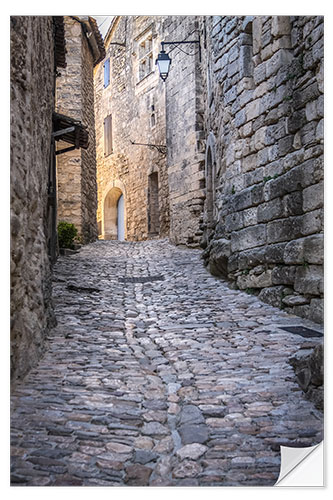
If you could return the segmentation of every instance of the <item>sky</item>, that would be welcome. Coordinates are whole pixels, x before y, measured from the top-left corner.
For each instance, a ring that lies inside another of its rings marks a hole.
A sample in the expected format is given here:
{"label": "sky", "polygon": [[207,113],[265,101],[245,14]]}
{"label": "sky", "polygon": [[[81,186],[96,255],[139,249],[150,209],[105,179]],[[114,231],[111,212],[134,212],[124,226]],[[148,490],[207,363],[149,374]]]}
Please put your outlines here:
{"label": "sky", "polygon": [[107,32],[111,22],[114,16],[99,16],[101,15],[96,16],[92,15],[96,20],[99,28],[99,30],[103,38],[103,40]]}

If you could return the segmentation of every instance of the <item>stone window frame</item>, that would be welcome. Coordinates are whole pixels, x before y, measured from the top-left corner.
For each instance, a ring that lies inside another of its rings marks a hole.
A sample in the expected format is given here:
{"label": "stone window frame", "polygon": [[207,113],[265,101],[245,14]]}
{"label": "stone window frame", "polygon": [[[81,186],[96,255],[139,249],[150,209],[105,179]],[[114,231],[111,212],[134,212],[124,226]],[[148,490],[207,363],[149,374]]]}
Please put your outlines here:
{"label": "stone window frame", "polygon": [[154,40],[153,38],[152,29],[150,29],[145,31],[136,41],[137,45],[138,68],[137,73],[137,83],[139,83],[143,80],[148,76],[154,72],[153,51]]}
{"label": "stone window frame", "polygon": [[150,117],[150,128],[153,129],[156,127],[157,120],[157,116],[155,104],[155,100],[153,97],[152,100],[149,105]]}

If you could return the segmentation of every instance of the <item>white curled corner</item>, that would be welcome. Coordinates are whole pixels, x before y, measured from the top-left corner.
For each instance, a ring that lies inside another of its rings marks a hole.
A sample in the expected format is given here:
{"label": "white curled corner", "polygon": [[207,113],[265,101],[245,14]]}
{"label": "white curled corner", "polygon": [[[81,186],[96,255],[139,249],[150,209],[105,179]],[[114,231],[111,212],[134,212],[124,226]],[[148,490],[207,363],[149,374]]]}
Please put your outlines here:
{"label": "white curled corner", "polygon": [[300,487],[317,487],[324,486],[324,472],[323,458],[324,452],[323,441],[317,445],[311,447],[301,448],[296,448],[280,446],[281,456],[281,463],[280,474],[275,486],[287,487],[291,486]]}

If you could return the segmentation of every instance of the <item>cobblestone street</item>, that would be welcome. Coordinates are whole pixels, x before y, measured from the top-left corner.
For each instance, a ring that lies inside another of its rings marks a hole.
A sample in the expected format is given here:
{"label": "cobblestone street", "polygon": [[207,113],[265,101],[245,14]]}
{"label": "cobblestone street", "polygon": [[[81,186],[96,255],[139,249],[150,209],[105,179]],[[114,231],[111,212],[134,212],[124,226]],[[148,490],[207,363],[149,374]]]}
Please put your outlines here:
{"label": "cobblestone street", "polygon": [[273,486],[280,472],[280,445],[306,447],[319,443],[322,439],[323,416],[310,401],[306,400],[288,360],[298,349],[316,346],[319,340],[289,333],[280,328],[286,325],[303,325],[323,330],[318,326],[260,302],[255,296],[231,289],[225,282],[210,275],[203,266],[199,251],[172,246],[167,240],[136,242],[99,241],[85,246],[76,254],[60,257],[55,267],[53,296],[58,324],[49,337],[43,358],[24,380],[16,385],[12,399],[12,484],[50,486]]}

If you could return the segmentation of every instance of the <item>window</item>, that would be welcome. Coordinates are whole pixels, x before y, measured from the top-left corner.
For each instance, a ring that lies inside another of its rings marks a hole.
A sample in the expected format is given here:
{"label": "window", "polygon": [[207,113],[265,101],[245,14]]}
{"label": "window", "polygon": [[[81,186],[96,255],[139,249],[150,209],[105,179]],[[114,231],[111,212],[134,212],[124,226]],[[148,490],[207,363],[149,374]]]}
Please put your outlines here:
{"label": "window", "polygon": [[108,156],[109,155],[113,152],[112,133],[112,115],[110,115],[105,118],[104,123],[104,156]]}
{"label": "window", "polygon": [[108,58],[105,62],[103,68],[104,66],[104,88],[106,88],[110,83],[110,58]]}
{"label": "window", "polygon": [[156,124],[155,109],[154,103],[151,107],[151,118],[150,123],[152,128],[155,127]]}
{"label": "window", "polygon": [[143,39],[140,40],[138,44],[139,68],[139,81],[143,79],[153,71],[153,46],[152,35],[150,34]]}

